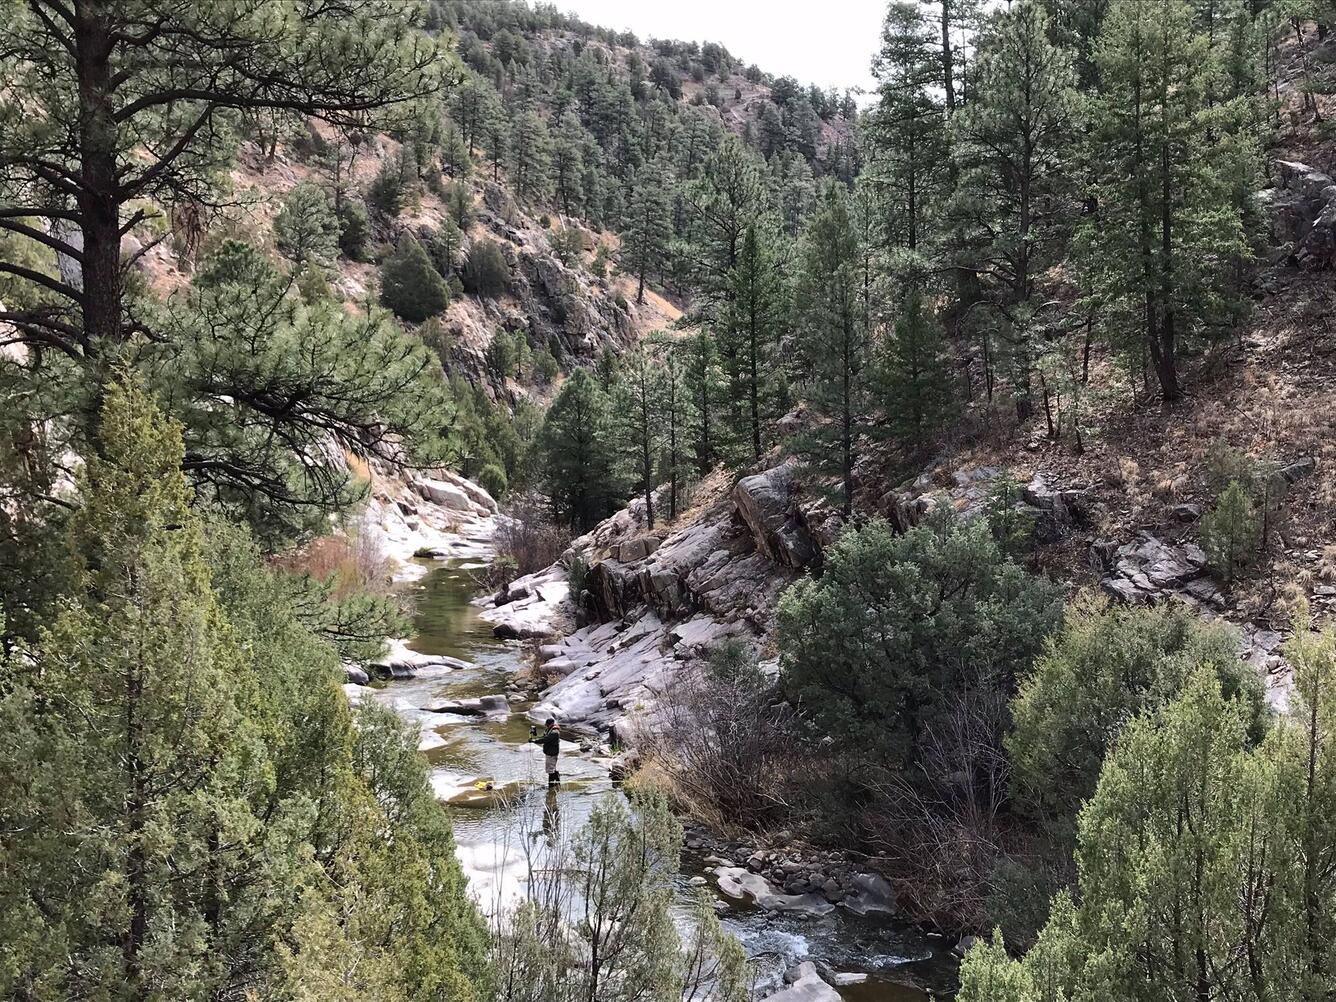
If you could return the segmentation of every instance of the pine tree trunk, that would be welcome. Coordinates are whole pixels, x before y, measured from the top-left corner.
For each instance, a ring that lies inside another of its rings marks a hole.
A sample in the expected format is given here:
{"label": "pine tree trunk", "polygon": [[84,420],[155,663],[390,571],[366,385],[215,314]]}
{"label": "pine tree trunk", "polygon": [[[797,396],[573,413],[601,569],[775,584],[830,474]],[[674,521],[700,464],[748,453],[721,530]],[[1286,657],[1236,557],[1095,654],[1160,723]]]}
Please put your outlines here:
{"label": "pine tree trunk", "polygon": [[126,840],[128,845],[124,867],[126,903],[128,911],[127,924],[121,936],[122,969],[126,983],[136,994],[142,977],[140,954],[147,934],[148,919],[147,863],[144,842],[145,838],[147,799],[144,765],[141,752],[143,726],[139,713],[143,692],[143,680],[136,663],[131,663],[125,678],[125,737],[124,768],[129,777],[126,799]]}
{"label": "pine tree trunk", "polygon": [[754,458],[759,461],[762,454],[759,404],[758,339],[753,309],[753,317],[750,328],[749,387],[750,413]]}
{"label": "pine tree trunk", "polygon": [[841,437],[842,453],[843,513],[847,519],[852,515],[853,505],[853,446],[852,423],[852,394],[851,347],[852,335],[846,326],[845,337],[845,346],[842,373],[842,416]]}
{"label": "pine tree trunk", "polygon": [[100,9],[80,3],[74,29],[79,97],[80,184],[77,204],[82,217],[83,255],[83,317],[85,348],[95,354],[116,342],[121,334],[121,292],[119,213],[120,195],[115,152],[118,131],[113,112],[110,61],[113,41]]}
{"label": "pine tree trunk", "polygon": [[650,530],[654,529],[653,478],[649,402],[646,375],[643,371],[640,375],[641,415],[641,461],[646,507],[647,525]]}
{"label": "pine tree trunk", "polygon": [[1169,402],[1177,400],[1181,395],[1176,363],[1176,339],[1175,312],[1172,304],[1174,283],[1172,234],[1173,222],[1171,195],[1172,189],[1168,142],[1161,145],[1160,165],[1161,175],[1161,241],[1162,271],[1160,293],[1159,337],[1152,344],[1152,352],[1164,401]]}
{"label": "pine tree trunk", "polygon": [[941,0],[941,28],[943,83],[945,99],[945,105],[948,116],[954,114],[956,107],[956,101],[954,77],[953,54],[950,36],[951,14],[951,0]]}

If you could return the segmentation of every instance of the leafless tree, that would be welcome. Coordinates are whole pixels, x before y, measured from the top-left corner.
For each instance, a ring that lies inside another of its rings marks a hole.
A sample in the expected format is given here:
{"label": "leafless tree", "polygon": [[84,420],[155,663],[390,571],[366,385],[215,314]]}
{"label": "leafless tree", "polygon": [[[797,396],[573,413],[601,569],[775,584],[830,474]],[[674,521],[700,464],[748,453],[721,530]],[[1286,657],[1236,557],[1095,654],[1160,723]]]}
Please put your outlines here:
{"label": "leafless tree", "polygon": [[787,812],[786,788],[799,760],[792,710],[777,701],[773,688],[749,651],[738,643],[728,643],[715,650],[708,661],[689,666],[674,680],[671,691],[660,693],[661,710],[652,733],[641,736],[646,753],[667,771],[678,789],[698,807],[726,823],[761,829]]}
{"label": "leafless tree", "polygon": [[998,863],[1006,855],[1006,824],[1004,815],[1009,771],[1001,740],[1007,718],[1007,698],[1000,688],[983,684],[952,695],[940,717],[925,727],[919,764],[914,772],[882,771],[871,780],[874,797],[866,816],[868,841],[893,860],[895,872],[903,877],[902,892],[912,895],[916,909],[927,915],[945,915],[982,924],[985,919],[984,907]]}

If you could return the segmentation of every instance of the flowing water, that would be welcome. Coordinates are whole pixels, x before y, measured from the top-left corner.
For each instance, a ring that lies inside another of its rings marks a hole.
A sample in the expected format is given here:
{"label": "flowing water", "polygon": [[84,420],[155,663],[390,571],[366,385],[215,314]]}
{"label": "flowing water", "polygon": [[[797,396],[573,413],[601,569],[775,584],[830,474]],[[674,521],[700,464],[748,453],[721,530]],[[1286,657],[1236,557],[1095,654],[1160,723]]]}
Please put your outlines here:
{"label": "flowing water", "polygon": [[[596,800],[613,788],[604,765],[572,744],[562,747],[560,790],[546,789],[540,749],[529,743],[528,703],[512,704],[509,717],[491,720],[426,711],[435,699],[502,694],[523,653],[517,644],[498,641],[470,603],[478,590],[467,564],[433,564],[427,574],[414,584],[415,634],[409,645],[420,653],[456,657],[477,666],[466,670],[430,671],[414,679],[393,682],[377,692],[377,697],[422,726],[424,751],[431,763],[433,787],[443,800],[466,798],[474,803],[450,807],[460,858],[483,909],[490,912],[522,891],[524,876],[556,829],[574,833],[583,824]],[[954,982],[954,964],[945,943],[913,926],[888,920],[863,919],[838,911],[822,919],[770,913],[732,903],[722,919],[756,962],[760,984],[773,990],[786,968],[809,958],[837,971],[868,974],[867,982],[839,989],[848,1002],[918,1002],[947,994]],[[687,859],[680,883],[685,900],[690,877],[700,872],[700,863]],[[477,789],[478,782],[490,783],[491,789]]]}

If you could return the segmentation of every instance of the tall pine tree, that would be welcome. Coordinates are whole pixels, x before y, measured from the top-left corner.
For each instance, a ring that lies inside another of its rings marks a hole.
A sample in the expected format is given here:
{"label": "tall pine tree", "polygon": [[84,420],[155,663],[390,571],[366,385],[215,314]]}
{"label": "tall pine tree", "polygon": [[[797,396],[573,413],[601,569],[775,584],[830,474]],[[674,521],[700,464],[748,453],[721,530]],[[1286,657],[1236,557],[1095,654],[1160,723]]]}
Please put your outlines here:
{"label": "tall pine tree", "polygon": [[800,369],[799,392],[817,420],[812,430],[794,442],[810,467],[839,478],[838,498],[844,515],[853,513],[854,472],[868,411],[871,364],[871,344],[861,305],[858,239],[850,217],[848,197],[840,184],[828,181],[820,197],[820,204],[808,227],[801,250],[797,292],[801,324],[797,340]]}
{"label": "tall pine tree", "polygon": [[1197,31],[1192,7],[1184,0],[1114,0],[1105,19],[1097,55],[1101,88],[1092,105],[1089,158],[1095,172],[1098,209],[1087,222],[1098,234],[1089,244],[1099,256],[1096,283],[1108,307],[1103,314],[1107,334],[1135,365],[1147,359],[1166,401],[1177,400],[1182,391],[1180,359],[1185,347],[1225,332],[1235,320],[1239,308],[1230,265],[1246,255],[1246,237],[1235,179],[1251,170],[1253,153],[1247,138],[1237,135],[1237,107],[1209,107],[1208,96],[1215,69],[1206,38]]}

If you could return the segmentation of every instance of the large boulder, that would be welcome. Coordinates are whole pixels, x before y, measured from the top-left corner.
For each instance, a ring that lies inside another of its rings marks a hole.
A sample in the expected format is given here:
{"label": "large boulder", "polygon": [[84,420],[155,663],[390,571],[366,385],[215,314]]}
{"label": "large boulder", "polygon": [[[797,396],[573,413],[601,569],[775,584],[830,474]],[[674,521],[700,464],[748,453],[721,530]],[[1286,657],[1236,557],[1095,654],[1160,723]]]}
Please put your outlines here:
{"label": "large boulder", "polygon": [[739,515],[752,534],[757,550],[773,561],[795,569],[805,567],[819,560],[821,552],[793,498],[792,465],[787,464],[743,479],[733,488],[732,497]]}
{"label": "large boulder", "polygon": [[466,491],[457,485],[433,478],[423,478],[416,481],[414,485],[420,495],[427,501],[449,510],[468,514],[474,510],[475,504]]}
{"label": "large boulder", "polygon": [[870,873],[860,873],[851,878],[852,890],[843,901],[844,906],[857,914],[892,913],[897,909],[896,895],[887,881],[880,874]]}
{"label": "large boulder", "polygon": [[437,700],[422,707],[426,712],[474,717],[496,717],[509,715],[509,702],[504,695],[487,695],[479,697]]}
{"label": "large boulder", "polygon": [[766,998],[765,1002],[841,1002],[841,996],[837,991],[822,980],[813,964],[802,964],[799,975],[784,989]]}

